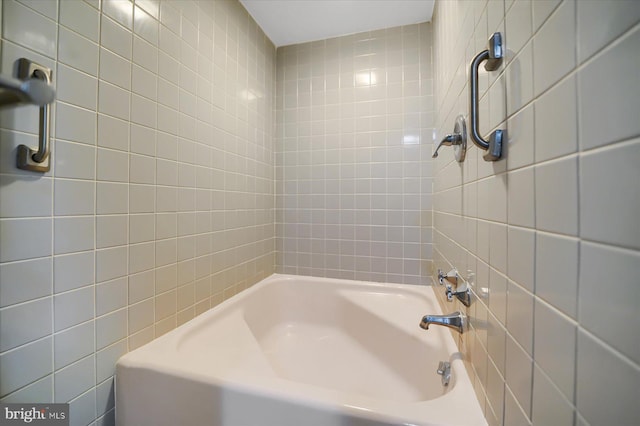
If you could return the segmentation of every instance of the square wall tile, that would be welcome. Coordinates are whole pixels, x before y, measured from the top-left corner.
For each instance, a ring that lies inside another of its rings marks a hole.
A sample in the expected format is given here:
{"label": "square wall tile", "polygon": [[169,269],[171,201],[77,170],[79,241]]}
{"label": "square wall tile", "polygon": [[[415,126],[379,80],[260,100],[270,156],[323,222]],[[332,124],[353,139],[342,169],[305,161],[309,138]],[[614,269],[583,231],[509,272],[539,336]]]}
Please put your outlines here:
{"label": "square wall tile", "polygon": [[536,300],[535,306],[534,339],[534,355],[536,364],[540,366],[548,376],[553,378],[554,383],[569,401],[574,401],[574,387],[575,373],[577,328],[575,322],[549,306],[543,302]]}

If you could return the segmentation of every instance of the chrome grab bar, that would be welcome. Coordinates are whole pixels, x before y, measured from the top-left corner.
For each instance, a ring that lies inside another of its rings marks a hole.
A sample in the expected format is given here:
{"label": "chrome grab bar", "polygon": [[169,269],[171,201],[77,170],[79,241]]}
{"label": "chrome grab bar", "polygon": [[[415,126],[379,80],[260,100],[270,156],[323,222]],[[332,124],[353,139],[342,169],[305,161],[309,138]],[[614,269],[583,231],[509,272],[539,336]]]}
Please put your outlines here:
{"label": "chrome grab bar", "polygon": [[18,68],[17,75],[19,79],[24,81],[20,87],[26,86],[27,90],[23,90],[17,97],[23,101],[34,104],[39,105],[39,126],[38,149],[35,150],[25,145],[19,145],[17,152],[17,167],[24,170],[40,172],[46,172],[50,170],[50,103],[54,101],[55,97],[55,90],[51,87],[52,75],[52,70],[22,57],[18,62]]}
{"label": "chrome grab bar", "polygon": [[485,70],[490,71],[496,70],[502,63],[503,54],[501,33],[495,32],[489,40],[488,49],[483,51],[476,56],[471,63],[470,82],[470,118],[471,124],[470,135],[473,142],[480,148],[487,151],[482,157],[487,161],[496,161],[500,159],[502,155],[502,148],[504,133],[502,129],[495,130],[490,136],[489,141],[487,141],[481,136],[479,131],[478,112],[479,95],[478,94],[478,69],[481,63],[485,61]]}

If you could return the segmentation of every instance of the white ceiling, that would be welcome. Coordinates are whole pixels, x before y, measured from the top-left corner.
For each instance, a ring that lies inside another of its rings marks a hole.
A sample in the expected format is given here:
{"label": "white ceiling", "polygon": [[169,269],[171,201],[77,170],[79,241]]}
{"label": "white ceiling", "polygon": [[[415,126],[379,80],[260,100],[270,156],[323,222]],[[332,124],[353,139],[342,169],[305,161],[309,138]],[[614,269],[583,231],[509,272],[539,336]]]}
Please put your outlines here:
{"label": "white ceiling", "polygon": [[324,39],[367,31],[430,21],[435,0],[240,0],[246,9],[277,47]]}

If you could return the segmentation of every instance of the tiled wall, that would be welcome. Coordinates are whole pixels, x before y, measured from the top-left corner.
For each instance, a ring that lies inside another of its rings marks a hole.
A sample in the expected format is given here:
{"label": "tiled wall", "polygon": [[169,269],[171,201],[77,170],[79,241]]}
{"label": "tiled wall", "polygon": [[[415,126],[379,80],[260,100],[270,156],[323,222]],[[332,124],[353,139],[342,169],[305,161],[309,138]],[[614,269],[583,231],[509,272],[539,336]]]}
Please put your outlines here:
{"label": "tiled wall", "polygon": [[[472,148],[462,166],[454,161],[452,152],[444,150],[434,165],[434,267],[445,269],[455,266],[465,275],[475,272],[475,292],[481,296],[469,310],[473,329],[459,343],[468,356],[478,396],[490,425],[628,425],[640,423],[640,352],[638,302],[640,298],[640,229],[639,225],[640,136],[640,3],[636,1],[607,1],[475,0],[437,2],[434,17],[434,44],[436,125],[438,137],[451,131],[457,113],[468,114],[468,65],[494,31],[503,32],[507,50],[506,62],[497,72],[481,73],[480,119],[484,134],[496,127],[508,129],[507,158],[497,163],[483,162],[478,148]],[[464,308],[443,302],[444,309]]]}
{"label": "tiled wall", "polygon": [[364,33],[280,48],[277,53],[276,126],[276,182],[277,272],[387,282],[418,283],[427,281],[431,268],[431,148],[433,120],[431,45],[431,25],[427,23]]}
{"label": "tiled wall", "polygon": [[53,69],[57,98],[52,117],[53,133],[52,170],[44,175],[20,171],[14,167],[17,144],[36,146],[37,107],[1,110],[0,118],[0,400],[7,402],[71,402],[71,425],[113,424],[113,366],[119,356],[161,335],[274,271],[273,123],[276,49],[237,1],[135,1],[2,0],[2,73],[10,76],[15,59],[24,56]]}

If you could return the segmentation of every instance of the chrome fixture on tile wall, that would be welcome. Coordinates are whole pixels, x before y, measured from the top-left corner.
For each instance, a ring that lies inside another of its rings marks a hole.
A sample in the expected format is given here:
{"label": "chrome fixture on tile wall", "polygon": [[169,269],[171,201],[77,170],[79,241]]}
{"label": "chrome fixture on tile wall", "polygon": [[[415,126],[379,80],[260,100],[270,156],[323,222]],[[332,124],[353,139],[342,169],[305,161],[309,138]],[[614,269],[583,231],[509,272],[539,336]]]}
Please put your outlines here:
{"label": "chrome fixture on tile wall", "polygon": [[438,150],[443,146],[454,146],[454,153],[455,157],[458,162],[463,162],[465,158],[467,146],[466,127],[466,123],[463,115],[457,115],[453,133],[445,136],[439,144],[431,158],[438,158]]}
{"label": "chrome fixture on tile wall", "polygon": [[498,129],[491,133],[488,142],[483,138],[479,132],[478,113],[479,94],[478,93],[478,69],[481,63],[485,61],[485,70],[490,71],[496,70],[502,64],[503,53],[502,38],[501,33],[495,32],[489,40],[487,49],[478,54],[473,60],[471,64],[470,81],[470,115],[471,127],[470,132],[471,140],[480,148],[488,152],[483,155],[484,161],[496,161],[501,159],[504,134],[503,130]]}
{"label": "chrome fixture on tile wall", "polygon": [[24,170],[40,172],[47,172],[50,168],[50,152],[49,148],[50,126],[50,104],[55,100],[55,90],[51,87],[52,71],[48,68],[21,57],[17,62],[17,78],[0,76],[0,106],[27,104],[39,105],[39,141],[37,151],[25,145],[19,145],[17,153],[17,167]]}
{"label": "chrome fixture on tile wall", "polygon": [[446,288],[446,294],[449,302],[453,301],[454,296],[468,308],[471,304],[471,291],[469,283],[463,279],[455,268],[445,274],[442,270],[438,269],[438,278],[440,285],[444,285],[444,281],[447,281]]}

